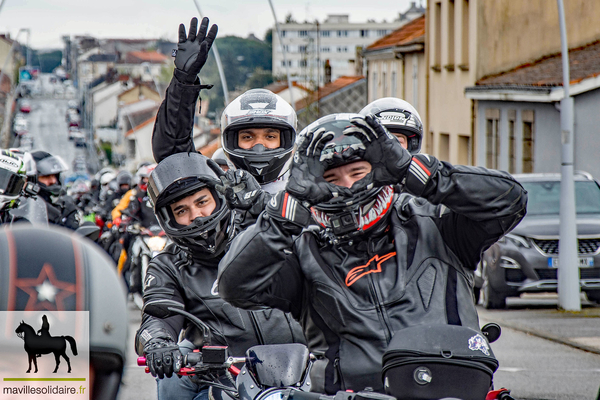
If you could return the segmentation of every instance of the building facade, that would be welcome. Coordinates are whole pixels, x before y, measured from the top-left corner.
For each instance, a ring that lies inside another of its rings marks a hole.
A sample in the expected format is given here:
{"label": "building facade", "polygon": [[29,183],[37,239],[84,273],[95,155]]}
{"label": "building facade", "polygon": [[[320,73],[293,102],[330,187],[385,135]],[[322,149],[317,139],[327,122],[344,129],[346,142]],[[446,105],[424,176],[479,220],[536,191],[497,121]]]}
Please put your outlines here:
{"label": "building facade", "polygon": [[[353,23],[349,21],[349,15],[329,15],[324,22],[298,23],[292,22],[279,25],[282,38],[281,43],[275,29],[273,31],[273,75],[282,76],[286,74],[286,63],[292,78],[314,88],[318,82],[320,86],[344,76],[356,75],[356,67],[357,52],[375,40],[384,36],[401,26],[406,21],[376,22]],[[330,66],[330,75],[326,76],[325,65]],[[285,61],[282,49],[282,45],[285,50]]]}
{"label": "building facade", "polygon": [[[485,77],[495,75],[560,51],[559,21],[556,3],[543,0],[518,1],[502,0],[428,0],[428,12],[426,49],[428,66],[428,83],[427,102],[428,114],[427,151],[443,160],[465,164],[479,163],[483,158],[478,152],[485,147],[478,143],[479,136],[474,134],[478,125],[475,100],[465,96],[465,89],[472,86]],[[600,31],[597,27],[597,17],[600,13],[600,2],[575,0],[564,3],[570,47],[582,46],[600,38]]]}

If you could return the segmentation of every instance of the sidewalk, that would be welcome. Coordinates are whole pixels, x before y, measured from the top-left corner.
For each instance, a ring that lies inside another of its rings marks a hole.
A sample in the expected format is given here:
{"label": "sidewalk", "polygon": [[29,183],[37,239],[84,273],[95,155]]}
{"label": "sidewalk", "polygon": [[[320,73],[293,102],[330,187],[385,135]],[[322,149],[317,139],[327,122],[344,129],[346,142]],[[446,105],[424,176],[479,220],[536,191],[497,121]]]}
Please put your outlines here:
{"label": "sidewalk", "polygon": [[568,312],[556,309],[557,299],[556,295],[536,296],[543,301],[542,305],[538,304],[513,304],[509,301],[507,310],[487,310],[477,305],[481,326],[489,322],[496,322],[503,328],[509,328],[596,354],[600,354],[600,305],[582,300],[582,312]]}

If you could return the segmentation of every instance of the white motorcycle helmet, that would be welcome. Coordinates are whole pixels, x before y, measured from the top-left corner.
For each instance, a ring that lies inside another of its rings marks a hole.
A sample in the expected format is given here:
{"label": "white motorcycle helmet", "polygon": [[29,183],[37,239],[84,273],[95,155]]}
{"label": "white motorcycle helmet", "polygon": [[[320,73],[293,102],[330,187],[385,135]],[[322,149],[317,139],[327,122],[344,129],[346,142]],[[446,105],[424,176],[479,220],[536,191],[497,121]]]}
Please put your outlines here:
{"label": "white motorcycle helmet", "polygon": [[[255,177],[259,184],[263,185],[276,180],[284,174],[289,168],[292,152],[296,138],[297,118],[295,111],[288,103],[279,96],[265,89],[252,89],[239,96],[226,107],[221,117],[222,147],[229,160],[238,168],[246,170]],[[244,128],[274,128],[280,130],[280,146],[275,149],[268,149],[259,143],[250,149],[241,149],[238,144],[238,131]]]}
{"label": "white motorcycle helmet", "polygon": [[0,210],[9,209],[15,207],[17,204],[19,197],[26,182],[25,168],[22,160],[9,151],[1,150],[0,153]]}
{"label": "white motorcycle helmet", "polygon": [[407,149],[412,155],[420,153],[423,135],[423,126],[421,118],[417,111],[411,104],[404,100],[392,97],[387,97],[373,101],[361,110],[359,114],[363,116],[371,114],[378,118],[382,125],[386,127],[391,134],[401,134],[406,136],[408,145]]}

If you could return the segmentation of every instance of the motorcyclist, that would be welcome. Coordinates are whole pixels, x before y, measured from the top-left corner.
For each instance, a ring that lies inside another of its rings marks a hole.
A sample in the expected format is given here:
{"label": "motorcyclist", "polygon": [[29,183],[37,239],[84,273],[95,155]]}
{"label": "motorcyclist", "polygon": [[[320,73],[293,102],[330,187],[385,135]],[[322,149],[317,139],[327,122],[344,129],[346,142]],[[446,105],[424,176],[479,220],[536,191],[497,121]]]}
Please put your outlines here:
{"label": "motorcyclist", "polygon": [[[331,394],[341,389],[361,390],[368,386],[382,392],[381,359],[394,332],[410,326],[429,323],[461,325],[480,330],[472,293],[473,269],[482,251],[512,229],[525,216],[527,193],[509,174],[480,167],[455,166],[424,154],[411,155],[373,116],[362,117],[356,114],[335,114],[321,118],[302,131],[285,191],[273,197],[257,221],[234,239],[219,266],[218,290],[224,300],[238,307],[247,308],[264,305],[290,312],[302,323],[308,342],[326,343],[326,349],[310,349],[321,361],[322,375],[315,374],[311,381],[313,390]],[[396,194],[391,186],[403,182],[404,192]],[[321,229],[305,229],[313,218]]]}
{"label": "motorcyclist", "polygon": [[[90,399],[107,400],[116,399],[126,362],[128,334],[128,313],[124,289],[118,279],[111,261],[98,246],[74,233],[63,228],[56,227],[44,228],[21,225],[0,230],[0,276],[6,277],[2,282],[3,288],[0,292],[0,311],[19,313],[25,312],[32,317],[41,310],[50,317],[50,313],[77,312],[89,311],[89,352],[90,367],[89,382],[81,382]],[[22,289],[25,282],[49,275],[56,278],[44,281],[51,289],[56,291],[56,296],[42,296],[40,288],[33,285],[27,295]],[[60,287],[52,286],[58,282]],[[35,319],[41,320],[41,315]]]}
{"label": "motorcyclist", "polygon": [[387,97],[378,99],[370,103],[358,113],[363,116],[374,115],[384,127],[400,141],[401,145],[413,155],[420,153],[423,136],[423,126],[421,118],[416,109],[409,103],[405,100],[393,97]]}
{"label": "motorcyclist", "polygon": [[[221,117],[222,147],[226,155],[235,168],[249,171],[267,193],[275,193],[284,189],[296,135],[297,117],[293,107],[279,96],[265,89],[253,89],[244,93],[232,101],[225,109]],[[217,34],[217,27],[213,25],[207,35],[209,20],[204,17],[198,34],[196,34],[197,20],[193,19],[190,25],[190,35],[186,37],[185,28],[181,24],[174,74],[158,113],[152,139],[152,147],[155,160],[159,162],[171,154],[196,151],[191,134],[193,127],[195,106],[201,89],[208,86],[201,85],[197,76],[205,62],[211,45]]]}
{"label": "motorcyclist", "polygon": [[[113,223],[120,224],[121,215],[125,209],[127,214],[132,219],[131,223],[139,223],[141,227],[148,228],[158,224],[155,214],[147,194],[147,189],[149,176],[156,166],[156,164],[144,165],[136,172],[137,185],[125,194],[119,203],[112,211]],[[129,288],[130,292],[135,293],[141,293],[142,285],[141,268],[141,264],[136,262],[132,258],[132,248],[134,235],[127,231],[122,234],[122,243],[126,256],[125,262],[122,257],[119,261],[119,270],[124,271],[130,271]]]}
{"label": "motorcyclist", "polygon": [[21,159],[14,155],[10,151],[4,150],[0,150],[0,224],[10,223],[14,220],[9,211],[17,206],[19,198],[22,194],[23,188],[26,182],[25,169],[24,165]]}
{"label": "motorcyclist", "polygon": [[44,200],[46,204],[49,223],[66,227],[73,230],[79,227],[79,219],[77,207],[71,197],[61,193],[62,188],[61,173],[69,169],[66,163],[59,156],[55,156],[45,151],[38,150],[25,155],[24,160],[26,167],[28,181],[34,182],[38,184],[40,188],[38,195]]}
{"label": "motorcyclist", "polygon": [[[144,303],[169,300],[184,304],[186,309],[211,327],[211,345],[228,345],[231,354],[243,354],[252,345],[296,342],[305,343],[299,324],[279,310],[246,311],[237,309],[224,302],[216,291],[217,265],[236,229],[231,214],[243,211],[229,209],[227,199],[216,189],[223,190],[222,183],[214,172],[219,167],[206,157],[197,153],[178,153],[161,161],[151,175],[148,192],[152,201],[158,220],[166,234],[173,242],[150,262],[144,285]],[[202,337],[195,327],[187,324],[183,317],[177,316],[164,319],[158,319],[144,313],[141,326],[136,335],[136,350],[139,355],[145,355],[153,375],[158,377],[158,399],[176,398],[181,399],[207,399],[206,387],[187,377],[167,379],[181,366],[181,355],[177,342],[180,330],[185,329],[184,337],[196,346],[201,345]],[[239,194],[238,199],[247,200],[241,207],[250,208],[258,196],[259,185],[253,180],[253,185],[249,185],[250,190]],[[236,176],[241,179],[249,174],[238,172]],[[245,196],[253,191],[258,194]]]}
{"label": "motorcyclist", "polygon": [[132,180],[133,178],[130,172],[123,170],[118,173],[116,177],[117,189],[108,196],[105,203],[104,208],[107,214],[111,212],[119,203],[121,199],[131,188]]}

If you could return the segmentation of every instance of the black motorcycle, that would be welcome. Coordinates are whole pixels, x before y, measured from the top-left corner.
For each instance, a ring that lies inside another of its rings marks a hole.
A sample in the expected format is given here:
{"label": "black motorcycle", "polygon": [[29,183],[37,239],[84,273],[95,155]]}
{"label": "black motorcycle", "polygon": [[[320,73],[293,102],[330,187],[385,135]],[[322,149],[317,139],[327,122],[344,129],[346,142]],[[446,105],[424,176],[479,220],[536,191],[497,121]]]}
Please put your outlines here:
{"label": "black motorcycle", "polygon": [[[512,400],[508,389],[490,390],[493,374],[499,365],[488,345],[500,336],[500,327],[496,324],[486,324],[481,332],[461,326],[443,325],[428,325],[411,327],[397,332],[383,358],[382,380],[387,394],[376,393],[368,389],[358,392],[341,391],[332,396],[311,392],[310,372],[315,359],[303,344],[262,345],[251,347],[244,357],[234,357],[229,354],[226,346],[205,346],[184,356],[183,366],[177,374],[197,377],[200,383],[210,386],[209,398],[216,400],[398,400],[421,399]],[[211,329],[196,317],[184,310],[182,304],[171,300],[157,300],[146,304],[143,312],[158,318],[165,318],[179,314],[190,320],[204,334],[203,343],[210,343]],[[232,385],[226,386],[217,378],[225,372],[229,377]],[[140,357],[137,365],[146,366],[146,358]],[[243,363],[241,369],[234,366]]]}

